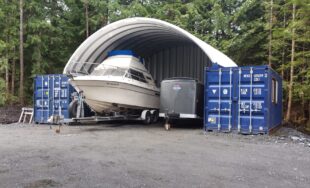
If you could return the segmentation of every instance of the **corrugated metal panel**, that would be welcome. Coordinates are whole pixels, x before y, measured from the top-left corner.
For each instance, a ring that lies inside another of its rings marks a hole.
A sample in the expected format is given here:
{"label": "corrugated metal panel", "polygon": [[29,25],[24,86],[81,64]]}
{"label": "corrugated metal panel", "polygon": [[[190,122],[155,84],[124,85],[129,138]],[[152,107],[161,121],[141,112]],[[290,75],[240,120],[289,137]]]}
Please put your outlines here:
{"label": "corrugated metal panel", "polygon": [[69,118],[69,113],[68,108],[71,101],[71,93],[75,91],[68,81],[68,76],[60,74],[56,74],[54,75],[36,75],[34,82],[34,122],[39,123],[47,123],[48,118],[53,115],[60,115],[60,114],[64,116],[64,118]]}
{"label": "corrugated metal panel", "polygon": [[236,130],[241,133],[248,134],[268,133],[273,128],[281,124],[282,116],[282,79],[271,69],[267,66],[255,66],[251,67],[229,68],[214,67],[207,68],[205,73],[206,77],[205,84],[205,130],[216,130],[226,132]]}
{"label": "corrugated metal panel", "polygon": [[150,72],[158,83],[167,78],[176,77],[191,77],[196,79],[203,83],[204,67],[211,65],[211,61],[205,56],[203,54],[200,48],[194,45],[181,45],[183,46],[178,46],[167,48],[154,54],[151,56],[145,59],[145,66]]}
{"label": "corrugated metal panel", "polygon": [[[188,32],[172,24],[160,20],[149,18],[128,18],[110,24],[100,29],[84,41],[73,54],[67,64],[64,70],[64,74],[73,74],[76,72],[82,71],[90,73],[97,64],[102,62],[107,57],[107,53],[112,50],[122,50],[126,49],[133,50],[142,57],[147,58],[159,53],[159,51],[166,51],[163,49],[179,46],[176,50],[175,54],[178,54],[177,58],[177,62],[181,62],[181,66],[177,67],[176,75],[183,72],[181,71],[188,71],[183,61],[190,57],[181,58],[184,48],[181,47],[185,44],[190,44],[200,49],[199,58],[207,58],[214,62],[226,67],[231,66],[236,66],[236,64],[228,57],[224,54]],[[162,59],[154,62],[157,67],[157,62],[163,63]],[[167,64],[158,64],[158,66],[165,67]],[[197,65],[197,69],[202,67]],[[203,73],[202,74],[197,77],[202,77]],[[162,54],[161,58],[166,55]],[[196,62],[202,61],[201,59]]]}

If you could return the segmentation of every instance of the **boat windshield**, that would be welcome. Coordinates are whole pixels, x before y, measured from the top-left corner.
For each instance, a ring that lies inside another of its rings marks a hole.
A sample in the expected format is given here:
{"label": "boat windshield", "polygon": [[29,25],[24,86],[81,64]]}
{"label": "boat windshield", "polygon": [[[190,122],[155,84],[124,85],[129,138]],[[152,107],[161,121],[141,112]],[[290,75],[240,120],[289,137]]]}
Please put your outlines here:
{"label": "boat windshield", "polygon": [[95,69],[91,74],[91,75],[100,76],[120,76],[120,77],[125,75],[127,69],[122,68],[118,67],[109,66],[105,66],[99,69]]}

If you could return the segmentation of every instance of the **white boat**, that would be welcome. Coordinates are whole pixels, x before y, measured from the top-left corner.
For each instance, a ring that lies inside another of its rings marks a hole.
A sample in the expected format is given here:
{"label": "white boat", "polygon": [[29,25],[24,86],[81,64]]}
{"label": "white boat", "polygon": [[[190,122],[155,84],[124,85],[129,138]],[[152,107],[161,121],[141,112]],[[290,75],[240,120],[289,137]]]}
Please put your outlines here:
{"label": "white boat", "polygon": [[159,91],[151,75],[139,59],[126,51],[123,55],[121,51],[117,51],[116,53],[110,53],[109,57],[96,67],[92,73],[88,75],[78,76],[74,77],[69,80],[71,84],[78,92],[82,91],[85,98],[85,102],[89,105],[92,110],[99,114],[105,114],[113,112],[119,112],[132,110],[159,109]]}

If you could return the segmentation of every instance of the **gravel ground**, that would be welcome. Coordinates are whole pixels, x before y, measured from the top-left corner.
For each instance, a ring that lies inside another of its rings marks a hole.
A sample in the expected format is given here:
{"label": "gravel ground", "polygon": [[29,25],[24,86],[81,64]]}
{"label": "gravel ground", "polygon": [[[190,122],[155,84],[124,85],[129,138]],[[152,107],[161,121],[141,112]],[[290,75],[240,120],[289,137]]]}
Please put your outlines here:
{"label": "gravel ground", "polygon": [[280,129],[275,136],[250,136],[230,134],[205,133],[200,129],[174,128],[170,131],[164,131],[161,125],[146,126],[135,124],[114,124],[90,126],[62,126],[60,134],[55,133],[56,127],[52,127],[40,125],[25,125],[12,124],[8,125],[0,125],[0,187],[25,187],[29,188],[42,187],[175,187],[238,187],[309,187],[310,181],[310,152],[309,137],[290,129]]}

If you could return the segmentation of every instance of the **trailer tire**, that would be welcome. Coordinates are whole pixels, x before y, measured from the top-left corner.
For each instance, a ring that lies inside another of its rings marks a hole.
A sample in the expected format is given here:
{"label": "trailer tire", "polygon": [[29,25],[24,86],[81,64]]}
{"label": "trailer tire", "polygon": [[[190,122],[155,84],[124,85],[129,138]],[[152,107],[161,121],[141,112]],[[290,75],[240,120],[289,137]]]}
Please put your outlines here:
{"label": "trailer tire", "polygon": [[152,117],[150,111],[146,110],[147,111],[143,111],[142,114],[143,123],[146,125],[149,125],[152,121]]}
{"label": "trailer tire", "polygon": [[71,101],[71,103],[69,105],[69,109],[68,107],[69,113],[69,117],[72,118],[76,117],[77,115],[78,101],[79,100],[75,100]]}
{"label": "trailer tire", "polygon": [[153,110],[151,111],[152,117],[152,123],[156,123],[158,120],[159,119],[159,115],[158,110]]}

